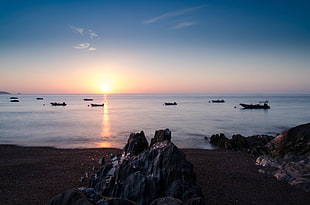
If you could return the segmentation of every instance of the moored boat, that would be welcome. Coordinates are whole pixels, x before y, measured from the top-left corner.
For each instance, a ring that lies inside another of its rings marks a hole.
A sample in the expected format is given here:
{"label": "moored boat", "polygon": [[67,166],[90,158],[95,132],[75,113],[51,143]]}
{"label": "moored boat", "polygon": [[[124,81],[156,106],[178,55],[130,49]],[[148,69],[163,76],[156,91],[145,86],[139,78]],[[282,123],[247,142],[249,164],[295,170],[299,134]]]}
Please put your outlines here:
{"label": "moored boat", "polygon": [[268,101],[261,101],[263,102],[259,102],[259,104],[248,104],[240,103],[240,104],[243,108],[244,109],[270,109],[270,106],[268,105]]}
{"label": "moored boat", "polygon": [[10,102],[19,102],[19,100],[17,99],[14,99],[10,100]]}
{"label": "moored boat", "polygon": [[219,100],[212,100],[212,103],[225,103],[225,100],[221,99],[217,99]]}
{"label": "moored boat", "polygon": [[64,101],[63,103],[51,102],[50,104],[53,106],[66,106],[67,105]]}
{"label": "moored boat", "polygon": [[43,100],[44,98],[39,97],[37,98],[35,99],[37,100]]}
{"label": "moored boat", "polygon": [[86,98],[82,100],[86,101],[93,101],[93,99],[91,98]]}
{"label": "moored boat", "polygon": [[104,103],[100,104],[91,104],[92,107],[103,107],[104,105]]}
{"label": "moored boat", "polygon": [[175,102],[171,103],[173,102],[165,102],[164,105],[177,105],[177,103]]}

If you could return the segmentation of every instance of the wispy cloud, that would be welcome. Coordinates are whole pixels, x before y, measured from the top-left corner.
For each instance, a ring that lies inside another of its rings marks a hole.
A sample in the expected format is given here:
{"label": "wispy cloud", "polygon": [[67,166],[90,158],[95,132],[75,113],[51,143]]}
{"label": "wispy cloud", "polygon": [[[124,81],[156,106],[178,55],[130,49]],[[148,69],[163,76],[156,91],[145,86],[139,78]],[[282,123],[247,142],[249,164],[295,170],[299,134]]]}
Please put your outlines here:
{"label": "wispy cloud", "polygon": [[90,32],[89,35],[90,39],[94,39],[94,38],[98,37],[98,34],[94,33],[95,32]]}
{"label": "wispy cloud", "polygon": [[73,30],[73,31],[82,35],[84,34],[84,29],[83,28],[79,28],[72,26],[69,27]]}
{"label": "wispy cloud", "polygon": [[183,22],[178,24],[175,26],[171,28],[173,29],[179,29],[191,26],[197,23],[194,22]]}
{"label": "wispy cloud", "polygon": [[[82,37],[83,35],[82,39],[85,39],[82,41],[90,41],[98,37],[99,35],[91,30],[86,30],[86,29],[73,26],[70,26],[70,28],[74,31],[72,32],[79,33]],[[91,46],[91,44],[87,42],[88,43],[79,43],[78,45],[74,46],[73,47],[73,48],[81,50],[96,51],[97,49],[95,47]]]}
{"label": "wispy cloud", "polygon": [[73,47],[73,48],[81,50],[91,51],[95,51],[98,50],[94,47],[90,47],[92,46],[88,43],[83,43],[79,44]]}
{"label": "wispy cloud", "polygon": [[89,43],[82,43],[78,44],[78,45],[73,47],[73,48],[78,49],[87,49],[91,46],[90,45]]}
{"label": "wispy cloud", "polygon": [[181,10],[176,11],[168,12],[156,17],[150,19],[143,22],[145,24],[149,24],[154,23],[160,20],[165,19],[169,17],[173,17],[183,15],[191,12],[202,8],[208,5],[200,5],[202,6],[193,7]]}

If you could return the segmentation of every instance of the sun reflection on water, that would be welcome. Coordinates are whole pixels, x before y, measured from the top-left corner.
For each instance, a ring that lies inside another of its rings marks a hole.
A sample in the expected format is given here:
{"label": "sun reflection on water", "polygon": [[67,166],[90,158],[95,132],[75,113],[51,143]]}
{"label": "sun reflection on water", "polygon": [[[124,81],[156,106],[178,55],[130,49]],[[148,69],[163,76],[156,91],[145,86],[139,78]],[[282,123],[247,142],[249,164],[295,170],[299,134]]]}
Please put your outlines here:
{"label": "sun reflection on water", "polygon": [[108,95],[106,94],[104,94],[103,99],[104,103],[102,119],[101,133],[101,137],[102,141],[98,142],[98,145],[101,147],[111,147],[112,144],[109,139],[110,138],[112,134],[111,132],[111,128],[109,116],[109,110]]}

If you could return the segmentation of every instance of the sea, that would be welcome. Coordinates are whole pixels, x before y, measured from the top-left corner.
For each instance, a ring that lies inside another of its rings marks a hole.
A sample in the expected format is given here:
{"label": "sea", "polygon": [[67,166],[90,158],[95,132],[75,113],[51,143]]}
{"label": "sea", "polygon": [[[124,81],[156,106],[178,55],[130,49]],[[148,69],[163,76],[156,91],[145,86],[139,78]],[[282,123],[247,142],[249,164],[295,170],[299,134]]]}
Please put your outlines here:
{"label": "sea", "polygon": [[[1,94],[0,99],[0,144],[12,144],[24,146],[44,146],[60,148],[94,148],[103,147],[124,148],[130,134],[143,131],[148,141],[153,137],[156,130],[170,128],[172,135],[172,142],[180,148],[188,148],[211,149],[215,148],[209,142],[210,137],[214,134],[224,133],[226,137],[230,138],[235,134],[240,134],[244,136],[261,135],[270,135],[275,136],[285,130],[298,125],[310,122],[310,94],[289,95],[285,94],[226,94],[102,94],[10,94]],[[240,103],[254,104],[267,99],[271,108],[267,110],[261,109],[241,109]],[[67,106],[52,106],[50,102],[65,102]],[[104,107],[91,107],[90,103],[104,103]],[[212,103],[212,100],[224,99],[226,103]],[[177,105],[164,106],[164,102],[176,102]],[[20,102],[10,102],[10,97],[17,97]],[[86,97],[94,101],[83,101]],[[37,98],[44,98],[38,101]]]}

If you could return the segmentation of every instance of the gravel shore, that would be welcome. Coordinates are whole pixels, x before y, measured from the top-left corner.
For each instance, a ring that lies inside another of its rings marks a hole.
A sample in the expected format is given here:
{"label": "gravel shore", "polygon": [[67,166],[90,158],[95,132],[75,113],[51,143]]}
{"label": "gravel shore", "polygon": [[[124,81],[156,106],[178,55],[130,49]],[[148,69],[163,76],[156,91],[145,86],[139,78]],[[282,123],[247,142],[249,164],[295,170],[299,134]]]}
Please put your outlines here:
{"label": "gravel shore", "polygon": [[[102,155],[116,154],[121,153],[120,149],[105,148],[87,149],[57,149],[46,147],[22,147],[11,145],[0,145],[0,204],[46,204],[51,198],[60,193],[71,188],[76,188],[84,186],[88,187],[88,181],[85,171],[89,175],[92,173],[94,168],[99,167],[98,162]],[[183,149],[188,160],[193,164],[199,186],[201,187],[206,200],[206,204],[308,204],[310,200],[310,194],[296,188],[292,187],[286,183],[277,181],[274,177],[258,173],[259,166],[255,166],[255,158],[243,152],[232,152],[220,149],[212,150],[190,149]]]}

